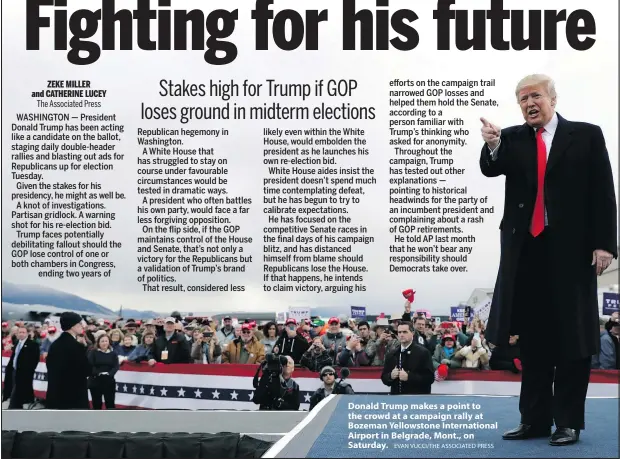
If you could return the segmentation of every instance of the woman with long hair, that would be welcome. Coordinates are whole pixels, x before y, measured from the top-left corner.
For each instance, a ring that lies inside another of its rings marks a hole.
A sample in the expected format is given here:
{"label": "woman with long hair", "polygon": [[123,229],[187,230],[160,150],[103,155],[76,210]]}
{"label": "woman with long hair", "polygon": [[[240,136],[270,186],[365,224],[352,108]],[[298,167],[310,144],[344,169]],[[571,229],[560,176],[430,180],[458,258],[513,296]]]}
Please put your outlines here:
{"label": "woman with long hair", "polygon": [[270,321],[263,326],[264,337],[261,341],[265,348],[265,355],[271,354],[278,338],[278,332],[276,322]]}
{"label": "woman with long hair", "polygon": [[111,348],[109,337],[105,334],[98,336],[94,349],[90,351],[88,358],[92,369],[92,374],[89,378],[88,384],[91,395],[93,410],[102,410],[102,401],[105,400],[105,407],[109,410],[115,408],[115,394],[116,390],[115,375],[119,368],[119,360],[115,351]]}

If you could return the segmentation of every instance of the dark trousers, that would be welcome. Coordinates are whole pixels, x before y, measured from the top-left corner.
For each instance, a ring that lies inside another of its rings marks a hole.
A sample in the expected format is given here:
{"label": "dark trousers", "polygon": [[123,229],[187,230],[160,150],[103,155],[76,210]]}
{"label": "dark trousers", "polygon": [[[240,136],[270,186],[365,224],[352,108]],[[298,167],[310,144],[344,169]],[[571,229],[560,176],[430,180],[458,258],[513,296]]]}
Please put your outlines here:
{"label": "dark trousers", "polygon": [[561,347],[563,343],[555,341],[553,336],[554,318],[560,311],[554,311],[552,297],[554,288],[551,279],[548,262],[550,255],[549,246],[553,233],[547,228],[542,234],[535,238],[528,235],[524,243],[519,263],[511,326],[511,333],[519,335],[522,369],[522,380],[519,406],[522,423],[544,427],[553,425],[581,430],[585,428],[585,402],[590,375],[591,357],[586,358],[570,359],[554,348]]}
{"label": "dark trousers", "polygon": [[21,395],[19,394],[17,374],[17,370],[13,370],[13,385],[9,401],[9,409],[23,409],[23,403]]}
{"label": "dark trousers", "polygon": [[95,410],[102,410],[102,401],[105,400],[106,410],[115,409],[115,401],[116,385],[115,380],[113,377],[106,375],[100,375],[90,380],[90,390],[92,402],[92,408]]}

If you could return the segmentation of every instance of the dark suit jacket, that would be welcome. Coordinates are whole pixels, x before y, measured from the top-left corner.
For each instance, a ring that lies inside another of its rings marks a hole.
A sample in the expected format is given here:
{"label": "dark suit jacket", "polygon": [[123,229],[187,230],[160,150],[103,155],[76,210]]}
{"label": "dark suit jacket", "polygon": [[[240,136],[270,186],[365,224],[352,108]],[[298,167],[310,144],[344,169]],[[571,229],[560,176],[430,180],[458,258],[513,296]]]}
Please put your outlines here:
{"label": "dark suit jacket", "polygon": [[[190,345],[184,334],[178,333],[175,332],[169,342],[164,335],[159,337],[155,340],[153,353],[155,361],[167,364],[186,363],[192,363]],[[161,360],[161,355],[164,350],[168,350],[168,358],[165,360]]]}
{"label": "dark suit jacket", "polygon": [[[549,228],[554,235],[549,241],[549,266],[545,268],[550,274],[548,289],[551,304],[546,306],[554,318],[554,337],[560,344],[556,349],[563,357],[584,358],[598,353],[600,347],[596,271],[591,265],[594,249],[606,250],[617,257],[617,211],[611,165],[601,129],[593,124],[567,121],[558,114],[558,123],[546,167],[544,196]],[[523,243],[529,231],[537,190],[537,151],[534,129],[525,124],[502,130],[497,159],[492,162],[487,145],[483,146],[480,159],[481,172],[488,177],[505,176],[504,212],[500,227],[501,233],[501,259],[486,335],[488,341],[499,346],[507,345],[511,327],[511,313],[520,306],[514,303],[516,274]]]}
{"label": "dark suit jacket", "polygon": [[25,342],[18,357],[17,364],[17,369],[15,381],[13,380],[14,372],[14,361],[17,344],[15,344],[9,361],[6,367],[3,396],[3,401],[9,400],[14,385],[16,389],[16,395],[20,401],[16,403],[25,404],[34,402],[33,379],[36,368],[40,360],[40,354],[39,345],[29,338]]}
{"label": "dark suit jacket", "polygon": [[402,367],[408,374],[408,381],[393,380],[390,373],[398,366],[401,352],[401,346],[399,346],[388,354],[385,359],[384,367],[381,378],[383,383],[390,387],[390,394],[394,395],[399,394],[431,394],[431,386],[434,381],[434,368],[430,352],[424,347],[415,343],[415,340],[404,354],[402,354]]}
{"label": "dark suit jacket", "polygon": [[63,332],[59,338],[51,345],[46,359],[48,382],[46,398],[46,408],[51,409],[89,409],[87,378],[92,373],[87,356],[87,348],[81,344],[69,333]]}

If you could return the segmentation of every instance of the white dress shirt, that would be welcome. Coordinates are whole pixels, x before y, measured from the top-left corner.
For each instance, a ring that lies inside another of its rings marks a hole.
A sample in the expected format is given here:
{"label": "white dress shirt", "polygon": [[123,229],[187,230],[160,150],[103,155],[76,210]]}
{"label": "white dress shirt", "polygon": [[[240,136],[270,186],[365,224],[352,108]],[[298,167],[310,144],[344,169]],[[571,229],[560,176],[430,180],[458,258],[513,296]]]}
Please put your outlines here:
{"label": "white dress shirt", "polygon": [[[558,123],[558,117],[555,111],[550,121],[543,127],[544,131],[542,134],[542,139],[544,143],[546,148],[547,160],[548,160],[552,145],[555,133],[557,129]],[[494,162],[497,158],[498,151],[501,144],[501,136],[500,141],[495,149],[491,151],[489,147],[489,149],[491,158]],[[545,226],[549,225],[548,224],[547,212],[545,207]],[[537,131],[537,128],[534,128],[535,132]]]}

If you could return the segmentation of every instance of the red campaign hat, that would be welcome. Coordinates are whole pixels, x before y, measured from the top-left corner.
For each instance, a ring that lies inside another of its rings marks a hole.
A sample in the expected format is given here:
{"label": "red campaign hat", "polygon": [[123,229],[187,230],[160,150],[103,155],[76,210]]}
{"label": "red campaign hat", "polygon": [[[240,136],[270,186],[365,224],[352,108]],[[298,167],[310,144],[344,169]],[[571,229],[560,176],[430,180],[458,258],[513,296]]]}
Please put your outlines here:
{"label": "red campaign hat", "polygon": [[55,333],[57,330],[55,326],[52,326],[48,328],[48,332],[51,333]]}
{"label": "red campaign hat", "polygon": [[8,322],[2,322],[2,328],[5,328],[9,326]]}
{"label": "red campaign hat", "polygon": [[45,332],[41,332],[40,335],[39,335],[41,339],[45,339],[47,337],[47,333]]}
{"label": "red campaign hat", "polygon": [[257,325],[256,321],[251,321],[249,324],[251,328],[256,328],[257,326]]}
{"label": "red campaign hat", "polygon": [[435,378],[436,381],[441,381],[446,379],[448,375],[449,370],[447,365],[446,364],[442,364],[437,368]]}
{"label": "red campaign hat", "polygon": [[414,300],[415,290],[409,289],[407,289],[402,292],[402,293],[405,299],[407,299],[409,302],[413,302]]}
{"label": "red campaign hat", "polygon": [[455,336],[451,334],[447,334],[442,337],[442,341],[444,341],[448,339],[450,339],[455,342],[456,342]]}
{"label": "red campaign hat", "polygon": [[289,318],[288,320],[287,318],[285,325],[287,325],[292,324],[297,325],[297,322],[295,318]]}
{"label": "red campaign hat", "polygon": [[252,329],[251,324],[245,323],[243,323],[241,329],[244,330],[250,330]]}
{"label": "red campaign hat", "polygon": [[340,324],[340,319],[337,317],[331,317],[328,322],[329,326],[330,325],[334,322],[337,322],[335,323]]}

